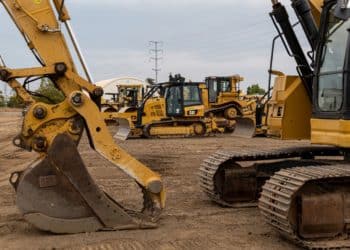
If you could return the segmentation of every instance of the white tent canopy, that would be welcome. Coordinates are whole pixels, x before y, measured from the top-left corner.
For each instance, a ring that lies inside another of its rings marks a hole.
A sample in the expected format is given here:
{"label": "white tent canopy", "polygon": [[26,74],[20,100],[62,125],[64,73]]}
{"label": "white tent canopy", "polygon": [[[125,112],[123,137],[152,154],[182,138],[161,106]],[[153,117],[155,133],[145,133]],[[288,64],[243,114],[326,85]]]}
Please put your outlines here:
{"label": "white tent canopy", "polygon": [[[118,90],[117,85],[121,85],[125,86],[130,85],[142,85],[145,87],[149,84],[145,82],[145,81],[135,77],[118,77],[120,78],[115,78],[101,81],[96,83],[96,85],[102,87],[104,91],[104,93],[118,93]],[[104,98],[108,99],[112,98],[110,96],[105,96]]]}

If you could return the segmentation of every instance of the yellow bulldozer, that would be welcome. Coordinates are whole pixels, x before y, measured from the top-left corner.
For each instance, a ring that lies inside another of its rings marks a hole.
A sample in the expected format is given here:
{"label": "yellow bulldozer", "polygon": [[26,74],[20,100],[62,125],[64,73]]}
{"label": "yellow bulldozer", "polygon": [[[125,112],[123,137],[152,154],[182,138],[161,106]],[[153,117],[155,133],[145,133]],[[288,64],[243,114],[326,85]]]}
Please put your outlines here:
{"label": "yellow bulldozer", "polygon": [[[275,84],[271,101],[271,111],[266,117],[270,126],[265,129],[273,135],[288,139],[297,139],[306,138],[311,139],[313,146],[275,149],[250,150],[243,152],[218,151],[203,162],[200,168],[200,184],[204,192],[214,201],[224,206],[234,207],[257,205],[266,221],[285,237],[303,247],[311,249],[341,249],[350,247],[349,230],[350,198],[350,172],[349,155],[350,139],[349,104],[347,99],[349,92],[349,54],[350,2],[342,0],[291,0],[292,6],[311,48],[309,59],[299,41],[299,36],[294,30],[285,7],[279,0],[272,0],[273,9],[271,13],[272,20],[288,52],[296,62],[299,77],[279,75]],[[296,123],[302,121],[301,125]]]}
{"label": "yellow bulldozer", "polygon": [[[16,192],[16,203],[25,220],[42,230],[58,233],[75,233],[108,230],[116,230],[154,228],[165,205],[165,192],[160,176],[132,157],[115,143],[104,121],[100,104],[103,91],[93,83],[70,22],[70,17],[63,0],[43,0],[39,1],[17,0],[1,0],[1,4],[11,18],[41,66],[21,69],[13,69],[4,65],[0,65],[0,80],[6,82],[28,106],[23,121],[21,132],[13,141],[15,146],[38,153],[38,159],[23,171],[13,173],[9,179]],[[77,147],[84,131],[86,131],[91,147],[103,157],[135,180],[142,192],[144,208],[140,211],[128,210],[99,188],[90,175],[79,154]],[[65,96],[64,102],[50,104],[36,101],[34,93],[22,86],[20,79],[32,80],[48,77]],[[64,34],[64,28],[68,34],[86,75],[87,80],[78,74]]]}
{"label": "yellow bulldozer", "polygon": [[117,84],[115,88],[119,91],[115,93],[104,93],[105,96],[109,96],[111,98],[102,98],[101,105],[101,111],[106,113],[110,113],[122,111],[129,108],[136,108],[141,102],[143,98],[145,93],[145,89],[143,84]]}
{"label": "yellow bulldozer", "polygon": [[[237,83],[243,79],[238,76],[223,78],[216,78],[221,81],[213,80],[215,78],[207,78],[206,83],[198,82],[185,82],[185,78],[180,75],[170,76],[169,82],[162,83],[154,86],[145,96],[140,106],[136,109],[129,109],[122,112],[111,114],[119,122],[119,129],[116,136],[120,139],[139,137],[188,136],[204,136],[215,133],[223,133],[227,132],[231,133],[236,130],[237,125],[236,118],[243,117],[252,121],[255,114],[255,101],[247,101],[241,98],[237,89]],[[239,133],[253,133],[256,125],[252,123],[247,126],[240,126]],[[153,97],[156,92],[160,92],[159,96]]]}

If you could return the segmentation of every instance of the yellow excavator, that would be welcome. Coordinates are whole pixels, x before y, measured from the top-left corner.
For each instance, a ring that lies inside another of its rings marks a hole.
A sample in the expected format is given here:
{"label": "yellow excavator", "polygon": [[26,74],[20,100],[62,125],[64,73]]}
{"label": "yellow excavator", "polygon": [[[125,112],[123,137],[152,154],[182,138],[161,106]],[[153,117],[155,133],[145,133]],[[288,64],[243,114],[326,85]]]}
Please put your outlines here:
{"label": "yellow excavator", "polygon": [[[141,104],[135,109],[129,109],[116,113],[110,114],[110,119],[115,118],[119,124],[119,129],[116,137],[120,139],[144,137],[148,138],[152,137],[185,136],[204,136],[215,133],[231,133],[250,134],[254,133],[255,129],[254,121],[256,100],[251,100],[247,101],[240,97],[237,87],[238,82],[242,81],[242,77],[238,76],[224,77],[208,77],[205,83],[201,82],[186,82],[184,78],[179,74],[171,77],[168,82],[155,85],[147,92]],[[237,125],[236,119],[239,117],[252,121],[251,123]],[[155,93],[161,94],[154,97]]]}
{"label": "yellow excavator", "polygon": [[[277,113],[271,118],[282,122],[282,116],[291,109],[295,115],[302,117],[310,116],[308,124],[304,127],[305,135],[309,134],[313,146],[278,149],[247,150],[243,152],[229,152],[219,151],[204,161],[200,168],[200,184],[204,192],[214,201],[224,206],[234,207],[241,206],[253,206],[257,201],[260,210],[266,221],[284,236],[301,246],[312,249],[338,249],[350,247],[349,231],[350,199],[350,173],[349,154],[350,142],[349,101],[349,54],[350,2],[342,0],[291,0],[295,12],[311,47],[311,51],[308,58],[289,19],[287,10],[279,0],[273,0],[272,20],[287,50],[296,61],[299,77],[286,84],[280,83],[275,86],[275,93],[282,89],[283,84],[289,95],[298,95],[301,101],[306,96],[308,101],[275,104]],[[279,124],[285,129],[293,129],[293,125],[288,127],[288,120]],[[304,88],[298,87],[300,82]],[[290,86],[295,85],[294,91]]]}
{"label": "yellow excavator", "polygon": [[[14,69],[1,65],[0,70],[0,80],[6,82],[25,102],[29,106],[24,118],[21,132],[13,141],[15,146],[38,153],[38,159],[25,170],[13,173],[10,178],[10,182],[16,191],[16,203],[24,218],[39,229],[56,233],[76,233],[109,230],[155,228],[165,203],[165,193],[160,176],[132,157],[115,143],[107,128],[100,110],[100,100],[103,94],[103,90],[93,84],[78,43],[70,23],[70,17],[63,0],[1,0],[1,3],[23,36],[26,43],[41,66],[32,68]],[[135,180],[143,194],[143,208],[141,212],[127,210],[110,196],[98,187],[88,172],[77,149],[80,139],[85,129],[91,148]],[[34,93],[21,85],[20,78],[27,81],[48,77],[65,96],[65,100],[59,103],[51,104],[35,101]],[[63,31],[65,27],[87,76],[87,81],[78,74]]]}

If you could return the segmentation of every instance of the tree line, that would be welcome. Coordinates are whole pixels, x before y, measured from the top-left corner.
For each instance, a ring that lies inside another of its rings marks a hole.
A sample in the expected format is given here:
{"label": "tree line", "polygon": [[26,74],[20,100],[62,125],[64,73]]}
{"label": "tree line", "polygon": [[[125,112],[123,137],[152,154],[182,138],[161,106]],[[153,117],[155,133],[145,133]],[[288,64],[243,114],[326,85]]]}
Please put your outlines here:
{"label": "tree line", "polygon": [[[55,104],[60,102],[64,100],[64,96],[62,92],[56,88],[52,82],[48,79],[44,77],[41,81],[39,88],[34,92],[32,92],[33,96],[33,98],[37,101],[51,104]],[[3,92],[1,90],[0,93],[0,107],[20,108],[24,108],[25,104],[24,103],[20,97],[18,97],[16,93],[14,93],[6,100]]]}
{"label": "tree line", "polygon": [[[62,92],[56,88],[52,82],[48,78],[43,78],[38,89],[34,93],[33,91],[34,96],[33,96],[36,101],[52,104],[58,103],[64,100],[64,96]],[[2,91],[0,91],[0,107],[20,108],[24,108],[26,106],[21,99],[14,93],[6,100]],[[265,90],[258,85],[259,84],[255,84],[248,87],[247,92],[248,95],[265,95]]]}

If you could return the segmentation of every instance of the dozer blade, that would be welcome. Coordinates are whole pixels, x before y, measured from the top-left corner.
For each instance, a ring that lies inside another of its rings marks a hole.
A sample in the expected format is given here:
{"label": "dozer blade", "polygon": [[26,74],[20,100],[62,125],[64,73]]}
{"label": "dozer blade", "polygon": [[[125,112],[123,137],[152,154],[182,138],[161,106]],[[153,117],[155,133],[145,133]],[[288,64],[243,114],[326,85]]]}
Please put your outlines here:
{"label": "dozer blade", "polygon": [[[41,161],[35,163],[25,171],[20,173],[14,173],[10,179],[11,184],[15,187],[17,194],[17,204],[25,219],[39,229],[56,233],[73,233],[90,232],[102,230],[116,230],[142,228],[152,228],[156,226],[152,220],[147,216],[148,211],[141,213],[125,211],[123,207],[106,194],[99,188],[90,175],[79,154],[76,146],[73,140],[67,134],[61,134],[56,137],[48,151],[48,155]],[[147,210],[152,209],[150,203],[145,200],[144,204],[148,204]]]}
{"label": "dozer blade", "polygon": [[237,137],[246,138],[250,138],[254,137],[256,130],[256,128],[254,120],[250,118],[243,118],[237,117],[239,118],[235,118],[236,123],[235,128],[232,134],[230,135]]}
{"label": "dozer blade", "polygon": [[114,138],[121,140],[127,140],[130,134],[130,125],[128,120],[126,119],[121,118],[117,118],[118,126],[118,130],[116,134],[115,133]]}

